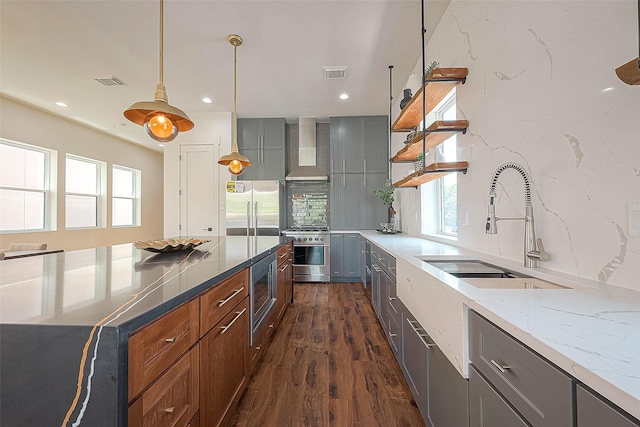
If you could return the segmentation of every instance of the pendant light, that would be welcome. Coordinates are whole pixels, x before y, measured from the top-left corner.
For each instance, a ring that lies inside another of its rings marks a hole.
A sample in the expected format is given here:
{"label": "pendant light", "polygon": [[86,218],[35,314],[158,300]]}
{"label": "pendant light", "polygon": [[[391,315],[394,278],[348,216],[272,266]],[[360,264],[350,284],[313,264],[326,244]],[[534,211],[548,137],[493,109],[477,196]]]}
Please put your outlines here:
{"label": "pendant light", "polygon": [[136,124],[144,126],[146,133],[153,139],[159,142],[170,142],[177,136],[178,132],[184,132],[192,129],[194,124],[184,111],[168,104],[166,89],[163,83],[163,28],[164,0],[160,0],[160,27],[159,60],[159,82],[157,85],[153,102],[145,101],[137,102],[130,106],[124,113],[125,117]]}
{"label": "pendant light", "polygon": [[243,173],[244,168],[252,165],[251,161],[245,156],[239,153],[237,142],[237,106],[236,83],[236,57],[237,47],[243,43],[243,39],[238,35],[229,33],[228,38],[229,43],[234,46],[233,77],[233,137],[232,150],[230,154],[222,156],[218,161],[219,164],[227,166],[230,173],[234,175],[239,175]]}

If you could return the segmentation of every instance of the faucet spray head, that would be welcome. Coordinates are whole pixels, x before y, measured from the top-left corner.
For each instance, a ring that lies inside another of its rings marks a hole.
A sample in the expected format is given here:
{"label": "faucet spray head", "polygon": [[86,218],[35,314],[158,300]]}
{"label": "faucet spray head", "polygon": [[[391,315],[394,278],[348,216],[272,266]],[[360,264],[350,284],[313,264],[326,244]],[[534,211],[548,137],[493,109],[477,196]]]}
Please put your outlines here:
{"label": "faucet spray head", "polygon": [[495,196],[495,192],[492,187],[490,191],[489,198],[488,213],[487,215],[486,228],[485,230],[486,234],[497,234],[497,223],[495,209],[495,202],[494,204]]}
{"label": "faucet spray head", "polygon": [[491,202],[488,206],[488,212],[486,224],[486,234],[497,234],[497,224],[495,210],[495,206],[493,203],[493,198],[491,198]]}

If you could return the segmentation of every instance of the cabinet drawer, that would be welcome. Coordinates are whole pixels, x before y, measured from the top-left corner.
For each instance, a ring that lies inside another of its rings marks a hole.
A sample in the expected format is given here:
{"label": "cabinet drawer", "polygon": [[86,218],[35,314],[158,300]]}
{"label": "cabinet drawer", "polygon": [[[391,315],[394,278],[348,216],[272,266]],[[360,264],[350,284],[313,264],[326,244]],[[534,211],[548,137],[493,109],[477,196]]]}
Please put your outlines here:
{"label": "cabinet drawer", "polygon": [[388,335],[391,346],[396,358],[400,358],[399,357],[401,346],[401,340],[402,336],[399,324],[395,321],[394,317],[390,316],[388,320],[389,325],[388,326]]}
{"label": "cabinet drawer", "polygon": [[198,410],[199,400],[199,346],[197,345],[181,358],[140,396],[129,408],[129,427],[144,427],[185,426],[191,421]]}
{"label": "cabinet drawer", "polygon": [[130,401],[136,396],[183,354],[198,340],[199,329],[198,324],[199,320],[198,315],[199,306],[197,298],[173,310],[131,335],[129,339],[128,360],[129,375],[128,382],[128,397]]}
{"label": "cabinet drawer", "polygon": [[388,290],[388,307],[389,315],[398,325],[401,324],[402,320],[401,310],[402,304],[397,296],[397,288],[396,283],[391,280],[387,280]]}
{"label": "cabinet drawer", "polygon": [[292,252],[292,244],[290,243],[282,247],[277,250],[277,265],[280,266],[291,256]]}
{"label": "cabinet drawer", "polygon": [[472,364],[469,368],[469,383],[470,427],[498,426],[521,427],[528,427],[528,425],[518,414],[492,387],[476,370]]}
{"label": "cabinet drawer", "polygon": [[573,379],[494,325],[474,312],[469,312],[470,328],[469,346],[470,352],[470,360],[483,375],[520,413],[533,427],[560,427],[573,425]]}
{"label": "cabinet drawer", "polygon": [[201,337],[223,318],[231,312],[236,305],[249,295],[249,277],[248,268],[226,279],[204,294],[200,298],[200,335]]}
{"label": "cabinet drawer", "polygon": [[576,388],[577,410],[577,427],[636,427],[640,426],[640,420],[632,420],[631,416],[624,414],[619,410],[608,403],[579,384]]}

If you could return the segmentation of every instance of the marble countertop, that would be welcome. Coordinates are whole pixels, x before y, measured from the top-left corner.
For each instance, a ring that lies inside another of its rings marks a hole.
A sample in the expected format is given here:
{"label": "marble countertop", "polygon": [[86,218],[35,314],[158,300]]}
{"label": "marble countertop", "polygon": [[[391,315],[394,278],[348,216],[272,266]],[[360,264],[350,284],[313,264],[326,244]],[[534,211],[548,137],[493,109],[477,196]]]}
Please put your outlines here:
{"label": "marble countertop", "polygon": [[287,241],[281,237],[268,237],[217,236],[202,238],[212,240],[199,246],[195,250],[170,253],[155,253],[136,249],[132,243],[24,258],[4,260],[0,266],[0,324],[59,325],[91,326],[108,319],[108,325],[132,329],[146,322],[149,317],[166,311],[197,295],[205,289],[251,264],[255,260],[265,256]]}
{"label": "marble countertop", "polygon": [[[527,269],[520,264],[420,238],[400,235],[385,235],[371,231],[361,231],[362,235],[396,257],[398,296],[462,374],[468,377],[467,320],[467,309],[473,309],[583,383],[592,388],[634,416],[640,419],[640,292],[574,277],[543,268]],[[568,287],[568,289],[506,289],[476,288],[463,279],[456,278],[426,263],[420,258],[435,259],[477,259]]]}

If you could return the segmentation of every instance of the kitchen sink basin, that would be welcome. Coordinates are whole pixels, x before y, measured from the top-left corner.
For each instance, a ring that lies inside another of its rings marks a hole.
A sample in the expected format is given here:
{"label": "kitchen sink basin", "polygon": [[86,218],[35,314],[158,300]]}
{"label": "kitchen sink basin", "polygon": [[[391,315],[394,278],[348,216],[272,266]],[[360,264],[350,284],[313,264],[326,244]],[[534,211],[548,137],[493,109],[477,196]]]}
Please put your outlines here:
{"label": "kitchen sink basin", "polygon": [[455,260],[451,260],[424,258],[418,258],[423,261],[443,271],[456,277],[461,278],[471,285],[478,288],[507,289],[568,289],[568,287],[539,279],[501,267],[480,261],[475,259]]}
{"label": "kitchen sink basin", "polygon": [[473,286],[477,288],[506,289],[569,289],[568,287],[545,281],[540,279],[529,277],[524,277],[520,278],[505,278],[507,279],[497,281],[492,279],[484,278],[466,278],[465,281]]}
{"label": "kitchen sink basin", "polygon": [[484,278],[491,279],[502,278],[529,277],[507,269],[490,264],[477,260],[444,260],[430,261],[422,260],[429,264],[458,278]]}

